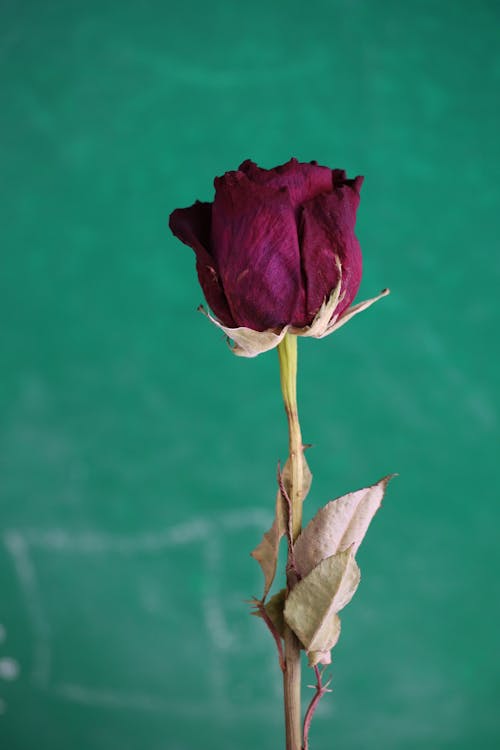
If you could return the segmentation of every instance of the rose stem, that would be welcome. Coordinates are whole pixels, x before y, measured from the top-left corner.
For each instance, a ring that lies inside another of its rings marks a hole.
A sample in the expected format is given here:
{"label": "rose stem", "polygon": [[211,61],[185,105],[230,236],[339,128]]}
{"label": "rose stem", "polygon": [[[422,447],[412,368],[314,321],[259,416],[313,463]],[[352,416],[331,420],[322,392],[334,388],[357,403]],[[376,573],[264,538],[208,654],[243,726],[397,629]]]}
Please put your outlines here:
{"label": "rose stem", "polygon": [[[303,446],[298,416],[296,387],[297,371],[297,337],[287,333],[278,347],[281,386],[289,431],[289,456],[291,481],[289,494],[291,501],[293,542],[300,533],[302,523],[303,465]],[[292,630],[285,624],[284,642],[285,648],[285,669],[283,673],[286,750],[301,750],[301,659],[299,642]],[[287,565],[287,582],[290,590],[296,581],[293,571]]]}

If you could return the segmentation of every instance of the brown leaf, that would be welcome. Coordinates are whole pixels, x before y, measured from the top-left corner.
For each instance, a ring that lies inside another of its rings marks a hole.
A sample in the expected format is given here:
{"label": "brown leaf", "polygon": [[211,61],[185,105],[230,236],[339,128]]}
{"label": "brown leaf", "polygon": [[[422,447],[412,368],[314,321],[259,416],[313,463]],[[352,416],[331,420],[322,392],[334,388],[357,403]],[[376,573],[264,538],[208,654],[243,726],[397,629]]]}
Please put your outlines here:
{"label": "brown leaf", "polygon": [[349,493],[330,502],[318,511],[314,517],[304,529],[296,541],[294,548],[296,565],[302,576],[307,576],[323,559],[350,548],[354,555],[365,535],[369,525],[375,513],[380,506],[387,485],[393,475],[389,475],[370,487]]}
{"label": "brown leaf", "polygon": [[[279,488],[276,495],[275,516],[272,526],[263,536],[262,540],[250,554],[260,565],[264,574],[265,583],[263,597],[263,601],[268,594],[275,576],[278,557],[279,543],[286,530],[287,510]],[[312,474],[303,455],[304,466],[302,491],[303,500],[308,493],[312,482]],[[286,492],[290,493],[291,474],[289,460],[287,460],[282,473],[282,479]]]}
{"label": "brown leaf", "polygon": [[282,637],[284,637],[284,632],[285,624],[283,612],[287,593],[287,589],[283,588],[269,599],[265,607],[266,612],[278,633]]}
{"label": "brown leaf", "polygon": [[340,633],[340,622],[337,613],[348,604],[355,592],[360,580],[360,573],[352,550],[348,549],[321,561],[307,576],[297,583],[289,593],[285,603],[284,613],[285,621],[295,633],[308,653],[311,666],[319,662],[326,663],[327,654],[337,641]]}

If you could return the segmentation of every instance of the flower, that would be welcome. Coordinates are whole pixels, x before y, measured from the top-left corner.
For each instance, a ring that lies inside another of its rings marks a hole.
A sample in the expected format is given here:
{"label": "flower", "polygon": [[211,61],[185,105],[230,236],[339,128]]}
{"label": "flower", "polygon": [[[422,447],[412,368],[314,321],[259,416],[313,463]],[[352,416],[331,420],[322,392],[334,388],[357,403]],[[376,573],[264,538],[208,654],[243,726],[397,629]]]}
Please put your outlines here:
{"label": "flower", "polygon": [[358,290],[362,271],[362,255],[354,230],[362,178],[348,179],[344,171],[320,166],[316,162],[302,163],[293,158],[285,164],[266,171],[247,159],[237,170],[216,178],[214,203],[196,201],[191,207],[174,210],[170,217],[170,228],[177,237],[195,251],[198,277],[206,299],[215,316],[207,315],[233,342],[234,353],[252,356],[278,345],[286,333],[323,337],[386,293],[353,308],[349,308]]}

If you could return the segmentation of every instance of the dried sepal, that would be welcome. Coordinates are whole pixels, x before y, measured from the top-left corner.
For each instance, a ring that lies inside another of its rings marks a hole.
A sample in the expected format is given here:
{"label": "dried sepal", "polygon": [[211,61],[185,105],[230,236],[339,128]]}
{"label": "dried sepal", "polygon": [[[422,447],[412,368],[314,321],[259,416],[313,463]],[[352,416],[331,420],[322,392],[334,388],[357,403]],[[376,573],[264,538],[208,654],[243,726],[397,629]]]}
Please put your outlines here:
{"label": "dried sepal", "polygon": [[340,631],[340,623],[337,613],[348,604],[355,592],[360,580],[360,572],[353,555],[353,551],[349,549],[322,560],[311,572],[295,585],[289,593],[285,603],[284,613],[285,621],[297,636],[303,645],[312,664],[327,663],[326,653],[334,646],[338,639]]}
{"label": "dried sepal", "polygon": [[324,336],[329,327],[334,316],[334,312],[336,308],[341,300],[342,272],[340,261],[337,256],[337,263],[339,278],[338,283],[329,296],[323,303],[310,326],[300,328],[290,327],[290,333],[301,336],[320,338]]}
{"label": "dried sepal", "polygon": [[390,293],[389,289],[385,289],[377,296],[350,307],[339,316],[334,311],[342,300],[341,289],[342,277],[340,264],[337,260],[339,269],[339,281],[328,297],[323,303],[310,325],[303,327],[295,327],[291,325],[287,325],[280,329],[270,329],[263,331],[259,331],[246,327],[238,327],[232,328],[224,325],[200,304],[198,309],[215,325],[225,333],[229,347],[235,355],[250,358],[277,347],[281,342],[287,333],[306,337],[323,338],[332,333],[346,323],[353,317]]}
{"label": "dried sepal", "polygon": [[303,530],[297,539],[294,546],[295,561],[302,575],[306,576],[322,560],[350,548],[355,555],[364,537],[373,517],[380,506],[388,483],[393,475],[388,475],[373,485],[345,495],[331,501],[321,508]]}
{"label": "dried sepal", "polygon": [[390,290],[386,288],[379,293],[381,294],[350,307],[339,316],[334,316],[325,331],[316,338],[323,338],[329,335],[349,321],[354,316],[368,308],[376,302],[390,294]]}
{"label": "dried sepal", "polygon": [[277,347],[283,339],[290,327],[286,326],[280,330],[271,329],[263,331],[258,331],[245,327],[239,327],[233,328],[225,326],[200,305],[198,309],[215,325],[225,333],[231,350],[235,355],[250,358]]}

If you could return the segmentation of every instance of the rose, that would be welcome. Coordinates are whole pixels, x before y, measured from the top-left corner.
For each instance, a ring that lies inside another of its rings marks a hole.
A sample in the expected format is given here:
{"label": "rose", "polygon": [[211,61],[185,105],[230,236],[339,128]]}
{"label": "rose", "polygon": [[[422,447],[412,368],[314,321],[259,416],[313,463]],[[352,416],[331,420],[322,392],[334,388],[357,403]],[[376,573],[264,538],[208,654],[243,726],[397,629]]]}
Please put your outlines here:
{"label": "rose", "polygon": [[355,218],[362,178],[347,180],[344,172],[312,164],[301,164],[293,159],[283,166],[266,171],[248,160],[236,171],[215,179],[215,199],[213,204],[197,203],[190,208],[173,211],[170,226],[179,239],[192,246],[197,255],[199,279],[209,305],[222,323],[228,327],[243,326],[259,331],[291,325],[298,327],[308,326],[339,281],[338,257],[342,265],[342,283],[343,299],[336,308],[339,314],[349,305],[356,294],[361,278],[361,251],[354,233]]}
{"label": "rose", "polygon": [[170,228],[177,237],[195,250],[199,280],[207,301],[215,316],[207,315],[233,340],[235,353],[252,356],[278,345],[287,331],[298,335],[325,336],[355,314],[385,294],[349,309],[361,282],[362,262],[361,250],[354,230],[362,178],[347,179],[344,171],[320,166],[316,162],[304,163],[292,159],[285,164],[266,171],[247,159],[236,171],[231,171],[215,179],[215,198],[213,203],[196,202],[188,208],[177,209],[170,215]]}

